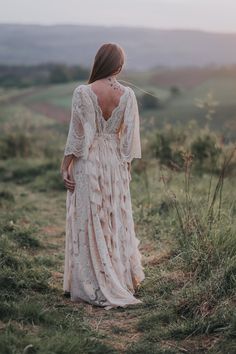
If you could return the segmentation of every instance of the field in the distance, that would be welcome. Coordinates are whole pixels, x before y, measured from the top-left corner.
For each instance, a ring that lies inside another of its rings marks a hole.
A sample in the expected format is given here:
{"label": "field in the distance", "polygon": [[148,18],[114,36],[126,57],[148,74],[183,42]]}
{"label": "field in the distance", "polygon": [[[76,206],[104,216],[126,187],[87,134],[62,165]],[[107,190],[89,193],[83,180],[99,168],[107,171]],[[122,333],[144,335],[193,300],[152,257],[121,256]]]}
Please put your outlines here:
{"label": "field in the distance", "polygon": [[[210,128],[223,134],[226,140],[235,140],[236,136],[236,68],[218,68],[186,69],[167,70],[159,69],[143,73],[136,72],[121,76],[119,78],[123,84],[133,88],[137,96],[138,100],[144,92],[142,90],[150,92],[158,97],[161,104],[157,109],[143,107],[140,99],[140,107],[141,123],[144,129],[149,129],[152,127],[161,127],[167,123],[175,124],[178,123],[186,123],[192,120],[197,120],[200,126],[205,124],[206,108],[200,108],[196,104],[199,99],[206,102],[206,107],[209,100],[215,104],[215,111],[212,116],[212,120],[210,123]],[[24,102],[37,112],[43,113],[60,121],[68,121],[70,113],[71,102],[71,98],[73,90],[78,84],[86,83],[84,80],[70,83],[37,88],[31,94],[25,95]],[[174,96],[171,92],[171,87],[176,87],[179,93]]]}

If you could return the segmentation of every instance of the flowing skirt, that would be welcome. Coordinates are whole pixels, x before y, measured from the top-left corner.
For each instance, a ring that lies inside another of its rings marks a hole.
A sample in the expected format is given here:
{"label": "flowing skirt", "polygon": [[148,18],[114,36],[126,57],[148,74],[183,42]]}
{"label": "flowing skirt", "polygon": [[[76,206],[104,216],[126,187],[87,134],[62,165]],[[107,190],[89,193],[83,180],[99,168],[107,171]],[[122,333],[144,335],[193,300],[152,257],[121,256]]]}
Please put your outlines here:
{"label": "flowing skirt", "polygon": [[129,185],[131,179],[126,162],[122,162],[119,156],[119,142],[116,134],[105,134],[96,136],[90,149],[88,159],[74,159],[73,172],[76,186],[73,192],[67,190],[66,209],[66,230],[65,261],[63,287],[63,291],[70,291],[71,301],[83,300],[91,304],[103,307],[107,310],[118,306],[125,307],[132,304],[137,304],[143,302],[134,296],[136,287],[145,277],[141,261],[142,256],[138,248],[140,242],[135,234]]}

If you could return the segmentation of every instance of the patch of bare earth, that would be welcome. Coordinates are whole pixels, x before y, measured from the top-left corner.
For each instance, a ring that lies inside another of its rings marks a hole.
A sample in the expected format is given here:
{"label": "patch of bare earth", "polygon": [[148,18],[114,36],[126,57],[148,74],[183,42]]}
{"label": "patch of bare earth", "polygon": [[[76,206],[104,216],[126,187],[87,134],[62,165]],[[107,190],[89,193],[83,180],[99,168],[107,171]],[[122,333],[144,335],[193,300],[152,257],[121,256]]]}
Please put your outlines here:
{"label": "patch of bare earth", "polygon": [[34,102],[32,103],[27,103],[26,106],[32,110],[34,112],[39,113],[47,117],[55,120],[60,123],[68,123],[70,119],[70,112],[66,109],[62,107],[58,107],[52,104],[45,102]]}
{"label": "patch of bare earth", "polygon": [[36,113],[42,114],[46,117],[53,119],[60,123],[68,123],[70,119],[70,111],[62,107],[59,107],[48,102],[31,102],[23,101],[28,97],[29,97],[35,93],[39,93],[45,89],[43,88],[31,88],[24,90],[24,91],[5,98],[4,99],[0,99],[0,102],[4,102],[2,103],[7,104],[13,103],[14,104],[18,103],[22,103],[31,110]]}
{"label": "patch of bare earth", "polygon": [[103,342],[113,347],[121,353],[125,353],[128,346],[132,343],[138,341],[142,333],[136,330],[136,326],[139,320],[139,316],[134,313],[121,312],[111,313],[106,313],[104,309],[97,309],[90,305],[86,309],[88,322],[91,327],[95,330],[101,332],[99,333],[104,335]]}

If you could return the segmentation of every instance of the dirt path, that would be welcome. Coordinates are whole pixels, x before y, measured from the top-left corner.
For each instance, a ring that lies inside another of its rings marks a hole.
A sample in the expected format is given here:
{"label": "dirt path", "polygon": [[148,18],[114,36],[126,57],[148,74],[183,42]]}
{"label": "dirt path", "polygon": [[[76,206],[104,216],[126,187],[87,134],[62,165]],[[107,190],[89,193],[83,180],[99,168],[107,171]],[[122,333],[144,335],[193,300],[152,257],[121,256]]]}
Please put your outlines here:
{"label": "dirt path", "polygon": [[[137,330],[137,324],[143,313],[142,305],[125,308],[121,308],[109,310],[104,310],[103,308],[94,306],[85,302],[71,302],[70,299],[62,297],[62,302],[68,306],[72,305],[80,308],[84,308],[86,315],[84,319],[94,331],[98,332],[103,338],[103,343],[108,344],[118,351],[120,353],[125,353],[128,346],[137,341],[142,336],[141,332]],[[64,253],[64,238],[65,236],[63,222],[60,222],[60,225],[43,227],[42,231],[45,233],[49,247],[46,252],[50,252],[52,254]],[[161,254],[155,249],[154,244],[147,240],[141,240],[140,249],[142,256],[144,267],[153,265],[163,261],[166,257],[166,253]],[[63,270],[64,264],[62,259],[60,271],[54,271],[51,285],[59,290],[62,294]]]}

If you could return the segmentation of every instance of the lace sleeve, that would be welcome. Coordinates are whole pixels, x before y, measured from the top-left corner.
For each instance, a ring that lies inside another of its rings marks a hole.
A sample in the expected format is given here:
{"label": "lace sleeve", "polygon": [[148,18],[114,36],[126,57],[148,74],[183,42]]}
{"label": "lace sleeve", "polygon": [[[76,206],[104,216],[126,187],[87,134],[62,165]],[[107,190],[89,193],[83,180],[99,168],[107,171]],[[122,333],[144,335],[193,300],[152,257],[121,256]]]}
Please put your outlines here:
{"label": "lace sleeve", "polygon": [[124,118],[120,134],[120,151],[122,160],[127,162],[131,162],[133,158],[141,158],[141,153],[140,130],[140,123],[138,106],[136,97],[134,92],[130,87],[130,94],[128,99],[126,108],[124,114]]}
{"label": "lace sleeve", "polygon": [[83,123],[84,119],[84,115],[82,95],[82,91],[80,87],[76,87],[73,93],[71,109],[71,117],[68,134],[66,143],[64,151],[64,156],[72,154],[78,157],[82,157],[84,152],[85,144],[85,135]]}

